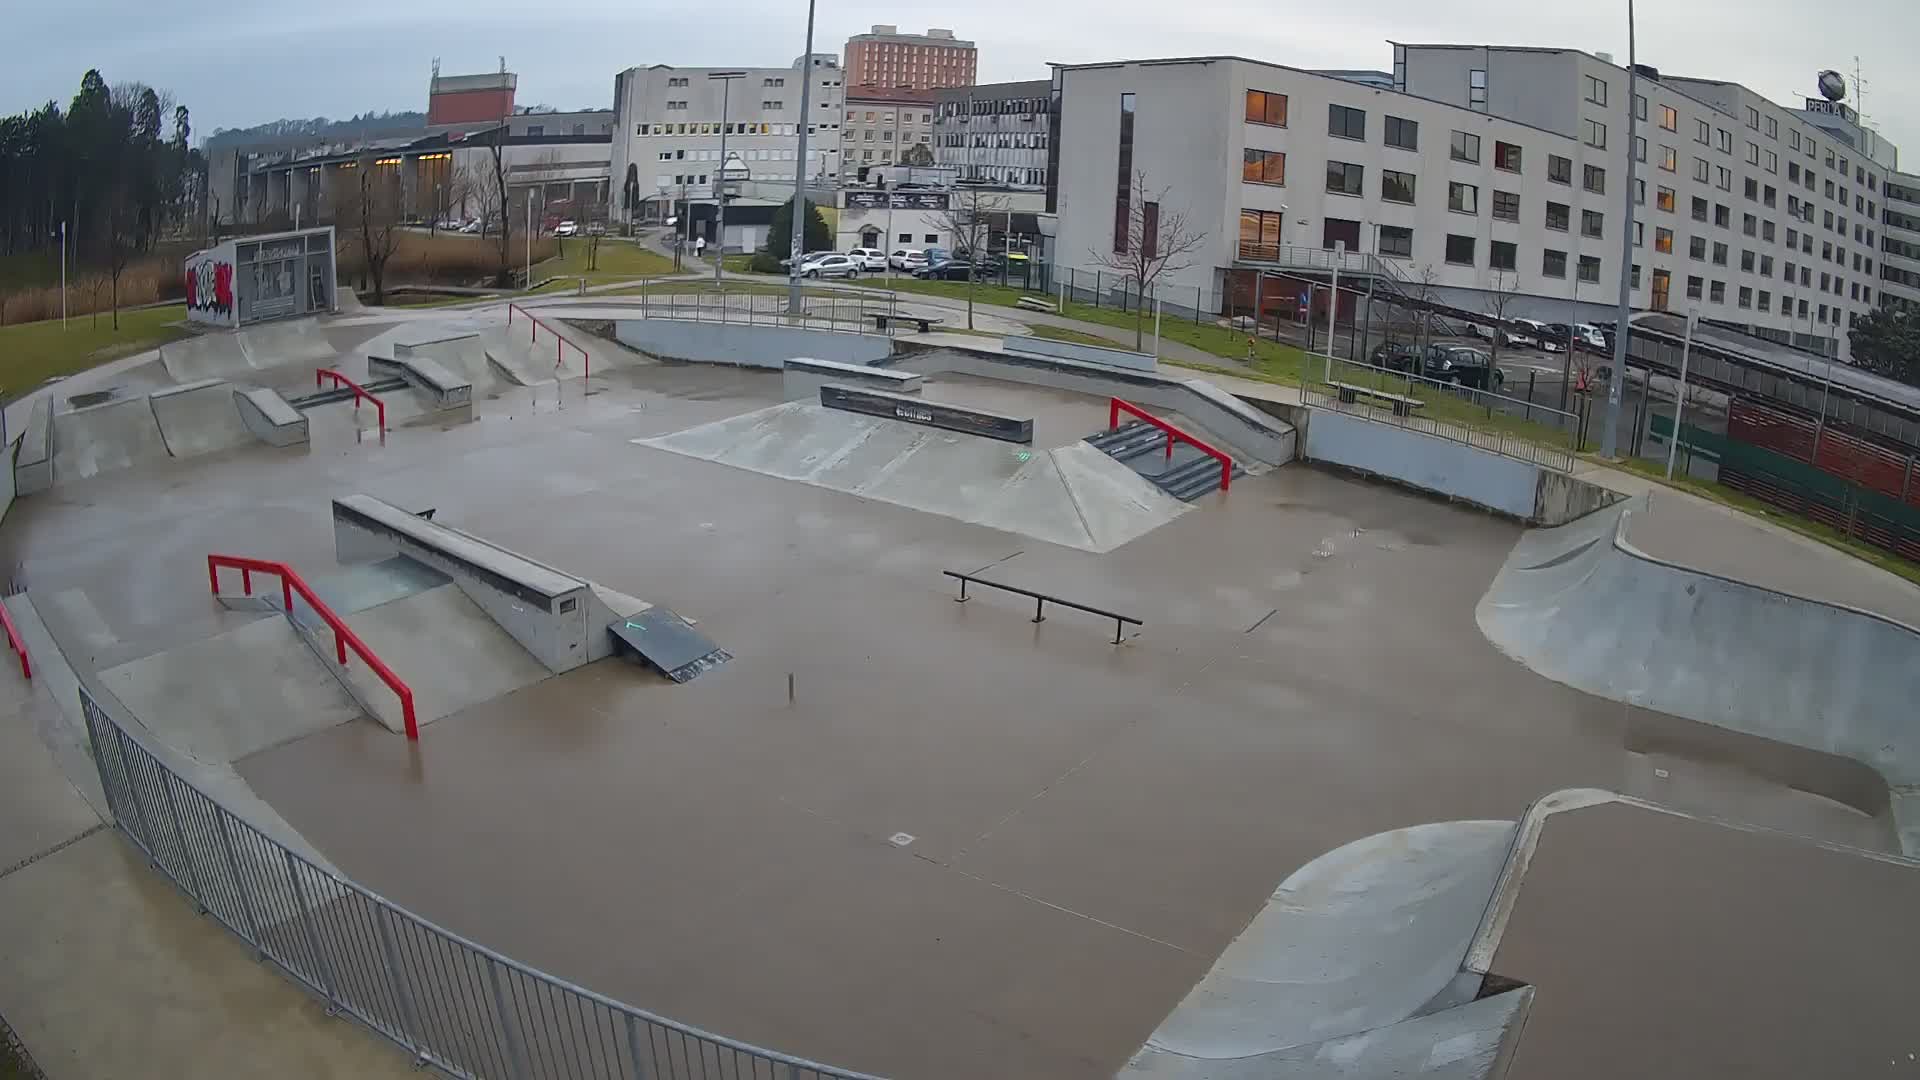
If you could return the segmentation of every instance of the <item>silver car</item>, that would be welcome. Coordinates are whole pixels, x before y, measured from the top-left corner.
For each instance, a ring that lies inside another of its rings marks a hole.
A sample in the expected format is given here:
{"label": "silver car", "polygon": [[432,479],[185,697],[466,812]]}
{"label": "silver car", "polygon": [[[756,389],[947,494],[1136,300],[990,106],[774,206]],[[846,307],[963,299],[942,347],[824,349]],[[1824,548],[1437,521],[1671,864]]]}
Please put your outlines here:
{"label": "silver car", "polygon": [[822,278],[841,277],[850,279],[858,277],[861,269],[860,263],[848,255],[833,253],[824,255],[802,264],[801,275],[808,278]]}

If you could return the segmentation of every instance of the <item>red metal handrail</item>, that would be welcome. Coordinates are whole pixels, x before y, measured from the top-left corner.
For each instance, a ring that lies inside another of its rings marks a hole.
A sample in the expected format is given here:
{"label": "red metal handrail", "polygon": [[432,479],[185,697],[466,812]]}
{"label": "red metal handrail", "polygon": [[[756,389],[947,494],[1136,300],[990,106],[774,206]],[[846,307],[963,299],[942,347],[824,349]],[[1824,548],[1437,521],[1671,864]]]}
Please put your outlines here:
{"label": "red metal handrail", "polygon": [[381,433],[384,434],[387,430],[384,402],[336,369],[324,368],[316,370],[316,387],[323,387],[325,379],[331,378],[337,386],[343,385],[354,392],[356,413],[362,399],[371,401],[377,409]]}
{"label": "red metal handrail", "polygon": [[19,656],[23,676],[30,681],[32,677],[30,661],[25,643],[3,602],[0,602],[0,624],[3,624],[9,645]]}
{"label": "red metal handrail", "polygon": [[219,594],[219,567],[239,569],[242,575],[243,593],[252,596],[252,573],[257,572],[276,574],[282,580],[284,610],[290,618],[293,610],[293,593],[298,592],[335,633],[337,661],[343,666],[347,663],[347,653],[350,647],[393,690],[401,703],[406,735],[411,741],[419,738],[412,691],[311,589],[288,564],[231,555],[209,554],[207,558],[210,586],[215,595]]}
{"label": "red metal handrail", "polygon": [[565,338],[550,325],[546,324],[529,310],[511,301],[508,305],[508,325],[510,330],[512,325],[514,312],[517,311],[530,322],[532,329],[530,337],[530,344],[537,343],[538,330],[545,325],[549,333],[556,341],[556,368],[562,367],[563,361],[563,349],[570,346],[581,355],[583,363],[583,377],[590,379],[590,356],[583,347]]}
{"label": "red metal handrail", "polygon": [[1120,412],[1125,412],[1166,433],[1168,437],[1166,455],[1170,458],[1176,441],[1187,442],[1206,454],[1220,461],[1222,466],[1221,490],[1226,491],[1230,487],[1232,460],[1227,454],[1154,416],[1139,407],[1115,397],[1110,399],[1109,431],[1118,426]]}

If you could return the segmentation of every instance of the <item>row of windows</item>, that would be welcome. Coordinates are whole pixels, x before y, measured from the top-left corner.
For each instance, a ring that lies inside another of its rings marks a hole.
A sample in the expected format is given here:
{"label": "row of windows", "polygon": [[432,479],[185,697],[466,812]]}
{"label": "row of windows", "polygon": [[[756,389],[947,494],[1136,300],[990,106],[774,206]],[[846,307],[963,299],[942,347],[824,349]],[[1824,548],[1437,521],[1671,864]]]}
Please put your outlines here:
{"label": "row of windows", "polygon": [[[1455,265],[1477,266],[1478,238],[1457,234],[1446,234],[1443,257],[1447,263]],[[1488,246],[1488,268],[1497,271],[1517,272],[1519,255],[1517,245],[1511,242],[1491,241]],[[1543,249],[1541,255],[1541,275],[1548,278],[1563,279],[1567,277],[1569,253],[1563,250]],[[1601,261],[1598,256],[1578,255],[1576,275],[1581,282],[1597,283],[1600,279]]]}
{"label": "row of windows", "polygon": [[[694,123],[644,123],[637,125],[636,134],[640,136],[660,136],[715,135],[723,132],[728,135],[754,135],[797,136],[797,124],[761,123]],[[826,125],[830,129],[837,129],[839,125]]]}
{"label": "row of windows", "polygon": [[1023,115],[1032,116],[1048,113],[1051,107],[1049,99],[1043,98],[1021,99],[990,99],[963,99],[942,102],[939,107],[942,117],[952,117],[967,114],[978,116],[997,115]]}
{"label": "row of windows", "polygon": [[[900,114],[900,122],[904,124],[920,123],[929,124],[933,122],[932,112],[918,113],[903,110]],[[864,111],[864,122],[871,123],[876,121],[876,110],[860,110],[848,108],[846,120],[851,123],[861,121]],[[893,112],[878,113],[878,122],[892,125],[895,117]],[[920,117],[919,121],[915,120],[916,115]]]}

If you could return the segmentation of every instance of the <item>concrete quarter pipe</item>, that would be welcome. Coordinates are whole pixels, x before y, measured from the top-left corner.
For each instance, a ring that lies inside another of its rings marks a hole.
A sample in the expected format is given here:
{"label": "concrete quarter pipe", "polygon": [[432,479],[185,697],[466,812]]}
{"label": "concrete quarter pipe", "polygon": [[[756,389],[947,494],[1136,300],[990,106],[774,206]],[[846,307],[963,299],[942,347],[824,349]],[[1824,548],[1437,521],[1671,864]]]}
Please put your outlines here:
{"label": "concrete quarter pipe", "polygon": [[1530,531],[1521,538],[1476,610],[1477,622],[1495,646],[1544,677],[1606,698],[1854,759],[1878,770],[1890,786],[1894,819],[1904,852],[1920,853],[1920,731],[1912,723],[1913,705],[1920,697],[1920,630],[1870,612],[1795,596],[1661,560],[1633,546],[1634,516],[1653,512],[1649,496],[1640,496],[1563,527]]}

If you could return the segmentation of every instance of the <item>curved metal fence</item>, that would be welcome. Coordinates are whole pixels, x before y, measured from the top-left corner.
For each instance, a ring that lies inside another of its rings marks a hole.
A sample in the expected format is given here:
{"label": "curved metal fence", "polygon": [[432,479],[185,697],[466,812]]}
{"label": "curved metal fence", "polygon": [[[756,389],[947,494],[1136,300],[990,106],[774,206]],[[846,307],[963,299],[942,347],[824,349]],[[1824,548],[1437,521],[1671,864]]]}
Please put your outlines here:
{"label": "curved metal fence", "polygon": [[519,1079],[576,1077],[615,1080],[805,1080],[871,1077],[740,1043],[631,1007],[547,975],[473,943],[309,862],[241,819],[171,769],[118,722],[82,684],[80,691],[93,756],[118,828],[197,905],[294,980],[327,1000],[330,1012],[347,1013],[412,1053],[417,1061],[459,1077]]}

